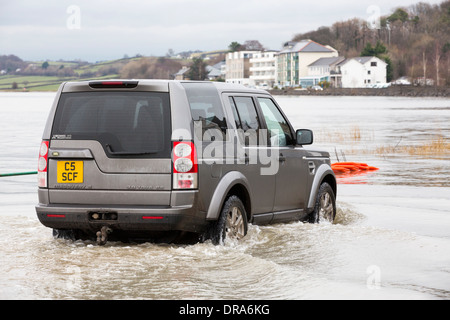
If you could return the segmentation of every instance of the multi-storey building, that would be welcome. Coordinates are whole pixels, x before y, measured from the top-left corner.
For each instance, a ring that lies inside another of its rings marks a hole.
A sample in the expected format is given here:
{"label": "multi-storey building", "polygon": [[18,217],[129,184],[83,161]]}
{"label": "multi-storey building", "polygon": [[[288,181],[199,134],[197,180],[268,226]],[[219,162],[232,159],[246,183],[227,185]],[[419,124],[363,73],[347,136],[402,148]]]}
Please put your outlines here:
{"label": "multi-storey building", "polygon": [[234,51],[236,52],[231,52],[226,55],[226,79],[225,77],[227,83],[236,83],[240,84],[249,85],[250,83],[250,67],[251,65],[250,60],[253,56],[255,54],[259,53],[259,51]]}
{"label": "multi-storey building", "polygon": [[277,53],[277,76],[276,81],[281,87],[292,86],[301,86],[301,77],[308,77],[308,66],[314,62],[321,58],[335,57],[339,56],[337,50],[329,46],[325,46],[310,40],[303,40],[299,42],[287,42],[281,51]]}
{"label": "multi-storey building", "polygon": [[253,80],[255,86],[263,88],[273,88],[274,84],[276,80],[276,56],[275,56],[278,51],[261,51],[253,54],[253,58],[250,59],[251,66],[250,69],[250,79]]}

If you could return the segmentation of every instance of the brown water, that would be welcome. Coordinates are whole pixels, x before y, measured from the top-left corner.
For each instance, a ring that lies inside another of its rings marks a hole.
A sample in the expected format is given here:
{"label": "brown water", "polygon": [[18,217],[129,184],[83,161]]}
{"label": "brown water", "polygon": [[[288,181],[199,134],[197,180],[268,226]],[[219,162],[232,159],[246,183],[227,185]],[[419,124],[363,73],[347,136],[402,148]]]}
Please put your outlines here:
{"label": "brown water", "polygon": [[[336,153],[350,161],[360,161],[379,167],[379,171],[357,177],[340,180],[337,223],[314,225],[300,223],[280,224],[260,227],[250,226],[248,235],[241,243],[229,242],[223,246],[214,246],[210,243],[191,245],[124,244],[119,242],[109,242],[103,248],[91,242],[56,240],[52,238],[50,229],[43,227],[36,218],[34,207],[37,201],[35,175],[0,178],[0,298],[5,299],[335,299],[450,299],[450,154],[426,157],[394,153],[377,154],[374,150],[381,145],[420,145],[437,135],[450,138],[450,101],[443,99],[417,99],[373,97],[275,97],[297,128],[311,128],[317,133],[315,146],[328,150],[336,162]],[[0,93],[0,142],[0,173],[36,170],[39,143],[54,93]],[[355,133],[359,128],[360,138],[353,138]]]}

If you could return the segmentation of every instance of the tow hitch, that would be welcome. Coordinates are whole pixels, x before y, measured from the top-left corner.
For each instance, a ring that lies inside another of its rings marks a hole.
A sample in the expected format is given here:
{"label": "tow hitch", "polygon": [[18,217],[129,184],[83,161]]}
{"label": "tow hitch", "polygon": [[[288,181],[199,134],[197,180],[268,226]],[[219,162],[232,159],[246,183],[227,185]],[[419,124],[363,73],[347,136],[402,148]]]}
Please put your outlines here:
{"label": "tow hitch", "polygon": [[107,241],[108,235],[114,231],[110,228],[106,226],[103,226],[100,231],[99,231],[96,233],[97,237],[97,244],[100,245],[105,245]]}

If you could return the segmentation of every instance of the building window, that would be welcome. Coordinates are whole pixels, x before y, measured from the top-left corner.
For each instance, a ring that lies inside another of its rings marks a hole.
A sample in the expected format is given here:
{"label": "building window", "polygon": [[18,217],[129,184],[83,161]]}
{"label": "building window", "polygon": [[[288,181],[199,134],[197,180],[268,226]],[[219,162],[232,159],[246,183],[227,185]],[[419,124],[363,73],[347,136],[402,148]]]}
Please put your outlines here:
{"label": "building window", "polygon": [[377,67],[377,62],[371,62],[371,67]]}

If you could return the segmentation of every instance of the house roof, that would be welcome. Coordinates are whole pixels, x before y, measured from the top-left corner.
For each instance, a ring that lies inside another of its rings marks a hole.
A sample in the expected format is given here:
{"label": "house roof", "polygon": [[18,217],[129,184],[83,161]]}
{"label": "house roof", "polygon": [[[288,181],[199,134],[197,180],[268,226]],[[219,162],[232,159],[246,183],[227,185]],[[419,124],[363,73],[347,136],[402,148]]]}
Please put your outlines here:
{"label": "house roof", "polygon": [[328,66],[339,63],[345,60],[345,58],[343,57],[331,57],[327,58],[321,58],[312,63],[313,64],[308,65],[308,67],[319,66]]}
{"label": "house roof", "polygon": [[182,75],[187,72],[190,68],[185,66],[183,68],[178,71],[178,72],[174,74],[175,76],[180,75]]}
{"label": "house roof", "polygon": [[358,57],[347,59],[340,63],[338,64],[341,66],[347,63],[352,60],[356,61],[363,65],[373,59],[376,59],[381,62],[385,63],[384,61],[374,56],[366,56],[362,57]]}
{"label": "house roof", "polygon": [[208,76],[213,77],[217,77],[221,76],[221,70],[217,68],[214,66],[206,66],[206,69],[208,73]]}
{"label": "house roof", "polygon": [[213,67],[220,70],[223,65],[226,65],[226,62],[224,61],[220,61],[222,62],[219,62],[212,66]]}
{"label": "house roof", "polygon": [[362,64],[364,64],[371,60],[371,59],[375,57],[372,56],[366,56],[362,57],[358,57],[354,58],[353,59]]}
{"label": "house roof", "polygon": [[311,40],[302,40],[299,42],[287,42],[284,46],[283,50],[280,51],[279,54],[295,52],[334,52],[333,50],[328,47],[322,45]]}

